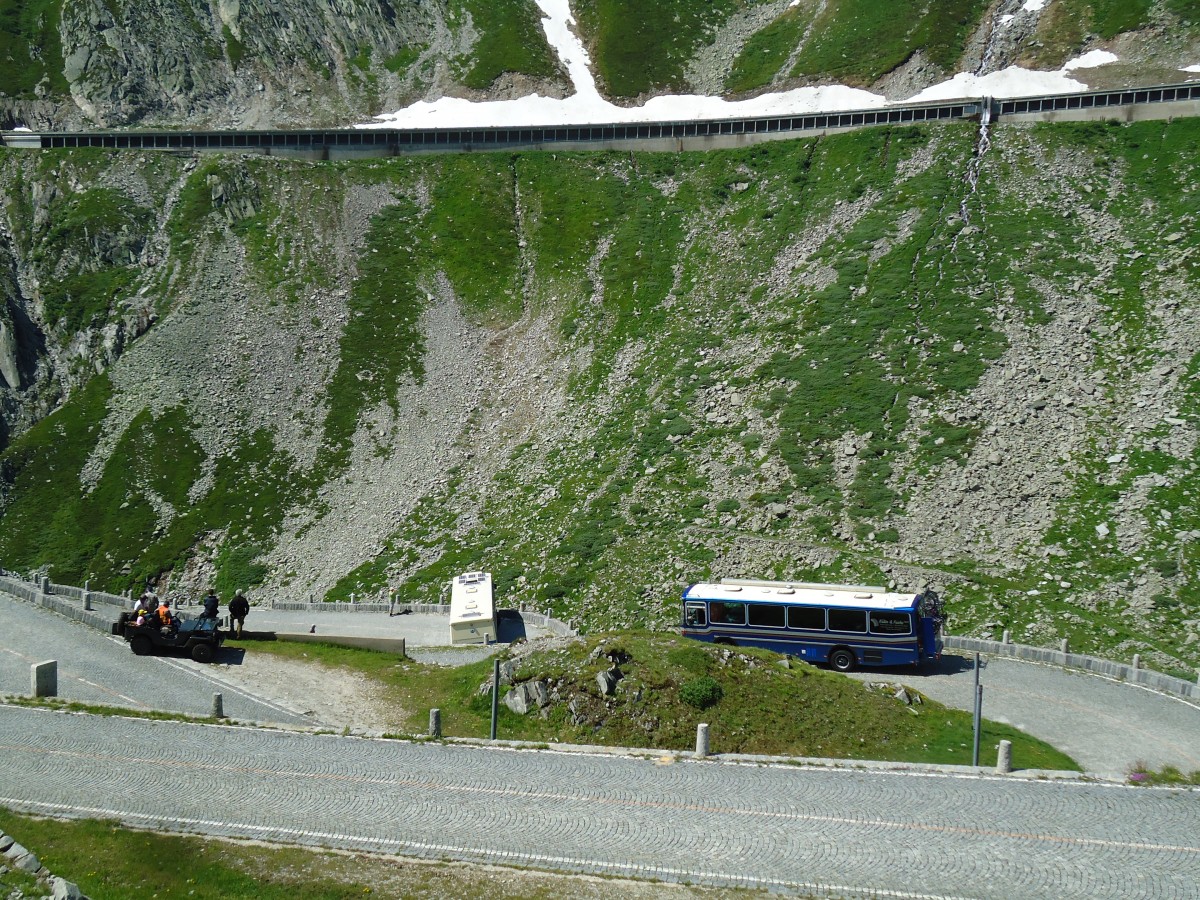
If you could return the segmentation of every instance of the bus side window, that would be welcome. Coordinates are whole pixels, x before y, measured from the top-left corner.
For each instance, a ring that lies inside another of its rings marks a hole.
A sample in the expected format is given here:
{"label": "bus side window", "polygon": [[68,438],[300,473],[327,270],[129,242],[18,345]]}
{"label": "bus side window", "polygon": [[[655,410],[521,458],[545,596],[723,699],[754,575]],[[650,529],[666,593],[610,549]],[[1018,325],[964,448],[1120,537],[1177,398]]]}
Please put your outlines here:
{"label": "bus side window", "polygon": [[706,613],[704,605],[686,606],[685,617],[685,622],[688,627],[704,627],[706,624]]}
{"label": "bus side window", "polygon": [[746,604],[741,602],[717,602],[710,602],[711,621],[715,624],[746,625]]}
{"label": "bus side window", "polygon": [[867,612],[862,610],[842,609],[829,609],[828,627],[830,631],[861,633],[867,633]]}

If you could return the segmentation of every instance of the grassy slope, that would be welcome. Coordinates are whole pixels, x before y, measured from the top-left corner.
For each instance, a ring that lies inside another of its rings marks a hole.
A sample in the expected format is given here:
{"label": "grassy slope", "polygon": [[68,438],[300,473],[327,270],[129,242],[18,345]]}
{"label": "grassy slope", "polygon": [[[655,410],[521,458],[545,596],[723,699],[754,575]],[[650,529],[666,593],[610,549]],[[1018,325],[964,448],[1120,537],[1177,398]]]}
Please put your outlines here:
{"label": "grassy slope", "polygon": [[987,4],[981,0],[933,0],[920,6],[907,5],[898,11],[896,7],[867,0],[840,0],[828,4],[825,12],[817,19],[810,39],[800,54],[792,71],[793,76],[817,77],[852,84],[869,85],[904,62],[918,49],[923,49],[929,59],[948,71],[954,71],[968,36],[978,25]]}
{"label": "grassy slope", "polygon": [[[1136,31],[1151,24],[1151,12],[1156,5],[1152,0],[1061,0],[1047,6],[1041,16],[1024,64],[1051,69],[1060,66],[1081,49],[1091,34],[1108,41],[1121,33]],[[1172,29],[1188,28],[1194,33],[1200,29],[1200,2],[1196,0],[1163,0],[1159,8],[1175,17]]]}
{"label": "grassy slope", "polygon": [[592,51],[595,72],[608,94],[615,97],[635,97],[642,93],[662,92],[681,87],[684,68],[697,49],[711,39],[711,31],[739,9],[762,0],[714,0],[702,4],[689,0],[665,0],[651,4],[620,0],[577,0],[571,5],[584,36],[585,43]]}
{"label": "grassy slope", "polygon": [[[232,226],[262,267],[275,267],[285,239],[295,260],[308,258],[342,197],[355,183],[388,185],[402,198],[424,185],[435,202],[427,209],[399,202],[374,221],[359,268],[343,342],[376,369],[370,382],[348,352],[326,390],[336,412],[313,432],[327,447],[316,471],[300,473],[273,453],[270,434],[241,435],[244,460],[227,460],[211,497],[164,524],[151,512],[150,489],[177,505],[202,463],[203,449],[174,446],[181,459],[166,473],[163,454],[118,453],[93,499],[79,497],[78,475],[105,403],[101,381],[3,454],[5,482],[13,486],[0,541],[0,560],[16,568],[51,562],[56,578],[124,587],[179,559],[196,536],[238,521],[226,558],[244,568],[254,562],[235,543],[269,544],[287,506],[342,470],[346,438],[360,414],[420,367],[420,335],[410,330],[425,279],[444,271],[477,321],[510,324],[525,304],[555,323],[564,351],[584,360],[567,386],[582,417],[552,446],[518,446],[480,496],[466,489],[465,473],[453,471],[384,542],[385,551],[338,584],[333,596],[378,589],[390,566],[404,571],[406,599],[433,598],[452,573],[479,566],[495,571],[503,603],[533,602],[596,627],[673,621],[678,584],[735,564],[763,576],[876,581],[905,525],[904,509],[915,486],[969,456],[980,426],[941,415],[966,397],[1008,344],[992,315],[996,296],[1031,322],[1046,316],[1038,284],[1066,285],[1085,273],[1070,251],[1111,252],[1105,238],[1059,227],[1063,213],[1038,190],[1014,199],[999,190],[1009,173],[995,150],[975,204],[983,230],[964,234],[956,218],[973,131],[948,128],[879,130],[707,155],[488,155],[413,159],[315,168],[221,158],[208,164],[265,198],[317,178],[310,202],[230,226],[201,190],[183,192],[177,230],[192,239]],[[956,628],[1017,627],[1050,610],[1079,650],[1128,650],[1127,640],[1187,660],[1177,634],[1197,607],[1195,545],[1175,546],[1172,534],[1198,526],[1190,461],[1138,450],[1120,483],[1098,485],[1108,451],[1097,448],[1048,540],[1066,549],[1075,591],[1047,587],[1039,546],[1028,548],[1028,566],[1005,571],[978,564],[964,547],[951,566],[966,578],[953,597]],[[1123,191],[1094,194],[1144,256],[1118,273],[1107,314],[1133,349],[1149,341],[1142,286],[1158,279],[1165,232],[1186,233],[1196,125],[1187,121],[1120,128],[1052,128],[997,134],[997,141],[1028,141],[1027,175],[1043,151],[1094,162],[1095,178],[1122,177]],[[1139,560],[1087,537],[1097,503],[1115,507],[1141,472],[1171,476],[1149,499],[1149,540]],[[1165,580],[1150,621],[1118,602],[1093,609],[1079,602],[1079,587],[1117,586],[1148,572]],[[188,431],[187,409],[143,421],[150,437]],[[840,439],[850,433],[863,444],[853,478],[839,482]],[[267,496],[232,474],[249,461],[271,471]],[[705,412],[734,392],[745,398],[730,418]],[[104,512],[103,529],[70,512],[87,502]],[[1180,397],[1180,415],[1195,416],[1195,391]],[[303,306],[299,288],[266,300]],[[604,284],[603,302],[593,300],[593,271]],[[285,264],[302,288],[308,268]],[[464,510],[476,515],[468,529],[455,524]],[[786,517],[765,515],[773,503],[785,504]],[[248,523],[233,510],[263,510]]]}
{"label": "grassy slope", "polygon": [[557,56],[547,42],[540,24],[540,10],[529,0],[459,0],[456,8],[470,15],[474,27],[480,35],[470,58],[458,61],[459,74],[466,87],[486,90],[503,73],[520,73],[533,76],[552,77],[559,71]]}
{"label": "grassy slope", "polygon": [[51,89],[64,94],[68,87],[62,75],[62,51],[57,29],[62,0],[0,0],[0,92],[18,97],[31,97],[37,84],[45,77],[49,77]]}
{"label": "grassy slope", "polygon": [[[792,668],[782,668],[778,654],[749,648],[729,649],[666,635],[627,632],[594,636],[559,649],[537,652],[522,658],[513,675],[514,682],[545,681],[553,699],[543,714],[518,715],[500,704],[497,734],[505,739],[681,750],[693,748],[697,723],[710,723],[713,752],[882,760],[970,765],[972,748],[971,715],[928,700],[908,707],[889,690],[875,692],[853,679],[793,660]],[[360,671],[379,683],[378,691],[408,713],[406,727],[418,735],[426,728],[428,708],[440,708],[447,737],[483,737],[490,731],[490,695],[479,690],[492,676],[492,660],[453,669],[407,661],[397,665],[392,655],[327,646],[254,643],[251,651],[307,659]],[[999,739],[1014,742],[1014,764],[1019,768],[1078,769],[1071,758],[1015,729],[985,721],[981,743],[981,765],[993,765]],[[686,686],[705,676],[718,682],[721,699],[703,708],[685,703]],[[606,698],[598,691],[596,675],[610,667],[615,656],[623,676],[614,695]]]}
{"label": "grassy slope", "polygon": [[[1178,653],[1180,637],[1200,603],[1200,547],[1178,540],[1178,534],[1200,527],[1196,502],[1200,495],[1195,455],[1190,460],[1156,448],[1159,440],[1166,442],[1172,426],[1163,422],[1141,436],[1112,435],[1098,428],[1096,452],[1074,478],[1072,491],[1044,542],[1065,551],[1053,567],[1060,577],[1045,578],[1046,565],[1031,561],[1021,580],[1039,593],[1023,592],[1004,605],[1004,612],[1018,622],[1030,621],[1040,610],[1053,609],[1062,634],[1081,646],[1151,647],[1171,656]],[[1163,266],[1160,241],[1195,214],[1190,185],[1200,173],[1200,166],[1187,148],[1200,136],[1200,124],[1193,120],[1176,125],[1149,123],[1130,130],[1102,123],[1036,129],[1037,154],[1080,153],[1092,161],[1094,172],[1070,179],[1058,188],[1079,193],[1091,208],[1123,222],[1123,240],[1161,251],[1138,257],[1139,250],[1125,251],[1112,275],[1097,283],[1095,268],[1079,260],[1096,254],[1096,238],[1084,229],[1064,226],[1034,201],[1000,200],[993,181],[985,200],[998,214],[988,222],[991,230],[1010,244],[1010,254],[1027,262],[1011,282],[1028,305],[1036,303],[1038,279],[1092,281],[1104,303],[1104,320],[1113,332],[1099,347],[1102,357],[1119,370],[1118,356],[1134,354],[1155,340],[1159,328],[1148,301],[1178,293],[1178,279],[1194,284],[1200,264],[1192,257],[1179,268]],[[1106,584],[1126,586],[1156,572],[1175,585],[1156,594],[1151,629],[1130,621],[1128,592],[1114,591],[1094,609],[1079,608],[1071,598],[1080,591]],[[1136,482],[1159,478],[1168,482],[1152,489],[1150,503],[1141,518],[1147,533],[1135,555],[1124,552],[1114,539],[1099,536],[1095,523],[1116,520]],[[1188,358],[1168,360],[1186,370],[1176,413],[1191,420],[1200,414],[1200,391],[1196,387],[1200,352]],[[1128,192],[1085,194],[1082,185],[1113,169],[1124,172]],[[1120,467],[1103,448],[1103,440],[1140,437]],[[1142,371],[1163,361],[1150,356],[1134,364]],[[1025,164],[1032,170],[1041,166],[1040,158],[1030,155]]]}
{"label": "grassy slope", "polygon": [[749,90],[767,85],[778,74],[793,51],[799,44],[806,30],[811,23],[815,9],[808,5],[789,8],[775,20],[749,38],[735,60],[727,77],[725,87],[727,91],[737,92]]}
{"label": "grassy slope", "polygon": [[[282,847],[126,830],[109,821],[39,819],[0,809],[0,828],[28,846],[53,873],[77,884],[91,900],[282,900],[299,896],[316,900],[347,900],[369,896],[402,897],[450,897],[477,900],[496,898],[547,900],[565,896],[602,900],[616,892],[634,898],[661,896],[661,889],[638,882],[554,874],[499,867],[397,859],[378,855],[346,854],[296,847]],[[35,895],[36,881],[17,869],[0,875],[0,893],[20,888],[28,896]],[[671,890],[671,896],[715,898],[744,897],[743,891],[680,886]]]}

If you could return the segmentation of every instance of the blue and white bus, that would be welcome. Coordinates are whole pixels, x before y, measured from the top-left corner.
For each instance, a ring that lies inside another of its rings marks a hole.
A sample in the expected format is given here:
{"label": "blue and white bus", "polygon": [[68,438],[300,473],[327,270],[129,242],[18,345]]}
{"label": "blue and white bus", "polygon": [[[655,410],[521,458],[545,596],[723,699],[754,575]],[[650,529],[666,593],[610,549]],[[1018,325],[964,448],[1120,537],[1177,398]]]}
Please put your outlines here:
{"label": "blue and white bus", "polygon": [[932,590],[921,594],[890,593],[880,587],[727,579],[718,584],[693,584],[683,592],[682,634],[687,637],[720,644],[761,647],[816,663],[827,663],[837,671],[849,671],[858,666],[886,666],[915,665],[939,659],[942,651],[940,602]]}

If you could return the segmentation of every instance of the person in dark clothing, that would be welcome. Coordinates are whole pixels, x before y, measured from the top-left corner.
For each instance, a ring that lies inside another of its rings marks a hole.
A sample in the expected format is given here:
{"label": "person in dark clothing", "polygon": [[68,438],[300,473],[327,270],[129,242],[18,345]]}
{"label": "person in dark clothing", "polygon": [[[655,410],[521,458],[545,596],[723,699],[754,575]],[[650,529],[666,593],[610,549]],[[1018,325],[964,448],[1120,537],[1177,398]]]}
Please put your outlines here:
{"label": "person in dark clothing", "polygon": [[243,592],[239,589],[236,593],[234,598],[229,602],[230,624],[230,630],[240,639],[241,637],[245,618],[249,610],[249,601],[244,597]]}
{"label": "person in dark clothing", "polygon": [[214,591],[210,590],[203,600],[203,618],[217,619],[219,614],[219,601]]}

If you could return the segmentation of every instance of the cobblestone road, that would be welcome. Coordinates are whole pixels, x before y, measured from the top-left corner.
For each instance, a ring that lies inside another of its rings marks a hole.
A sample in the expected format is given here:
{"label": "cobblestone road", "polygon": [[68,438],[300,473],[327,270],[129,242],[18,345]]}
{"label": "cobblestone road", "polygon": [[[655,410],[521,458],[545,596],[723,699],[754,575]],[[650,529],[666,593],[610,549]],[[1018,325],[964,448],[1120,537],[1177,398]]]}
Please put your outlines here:
{"label": "cobblestone road", "polygon": [[[58,662],[58,696],[67,700],[140,709],[166,710],[205,717],[211,713],[213,693],[222,693],[225,714],[238,720],[313,725],[311,718],[254,697],[214,678],[207,667],[183,657],[156,656],[136,657],[122,639],[104,635],[83,624],[46,611],[4,594],[0,594],[0,694],[28,695],[30,691],[30,665],[52,659]],[[236,663],[239,651],[222,647],[220,659]]]}
{"label": "cobblestone road", "polygon": [[[996,657],[984,660],[981,676],[984,718],[1010,724],[1055,746],[1075,759],[1085,772],[1119,780],[1138,762],[1157,770],[1169,764],[1185,772],[1200,771],[1200,708],[1195,703],[1122,682],[1052,666]],[[945,705],[969,711],[973,709],[974,676],[969,659],[946,655],[938,668],[919,673],[866,671],[852,673],[860,680],[906,683]]]}
{"label": "cobblestone road", "polygon": [[599,873],[857,895],[875,890],[905,897],[1040,898],[1194,898],[1200,894],[1200,795],[1194,792],[1094,784],[690,761],[660,761],[582,754],[409,743],[226,727],[92,717],[10,707],[0,709],[0,804],[33,812],[110,817],[139,826],[433,857],[496,861]]}

